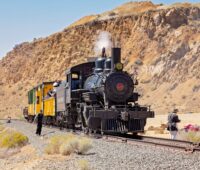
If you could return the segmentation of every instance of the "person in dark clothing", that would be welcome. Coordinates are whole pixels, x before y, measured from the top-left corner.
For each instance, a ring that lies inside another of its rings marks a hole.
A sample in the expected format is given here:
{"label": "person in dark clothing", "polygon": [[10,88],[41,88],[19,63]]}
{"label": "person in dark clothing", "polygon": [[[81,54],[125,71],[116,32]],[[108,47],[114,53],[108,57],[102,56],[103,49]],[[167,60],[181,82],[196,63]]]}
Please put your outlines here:
{"label": "person in dark clothing", "polygon": [[170,133],[171,135],[171,139],[175,140],[176,138],[176,137],[178,130],[177,123],[181,122],[180,121],[177,114],[178,110],[179,109],[174,109],[174,111],[168,115],[168,124],[167,129]]}
{"label": "person in dark clothing", "polygon": [[58,125],[61,131],[63,128],[63,115],[61,114],[59,114],[57,118],[58,122]]}
{"label": "person in dark clothing", "polygon": [[9,115],[8,118],[7,123],[11,123],[11,117]]}
{"label": "person in dark clothing", "polygon": [[37,125],[36,134],[40,136],[41,135],[42,127],[43,115],[41,110],[39,114],[38,113],[38,118]]}

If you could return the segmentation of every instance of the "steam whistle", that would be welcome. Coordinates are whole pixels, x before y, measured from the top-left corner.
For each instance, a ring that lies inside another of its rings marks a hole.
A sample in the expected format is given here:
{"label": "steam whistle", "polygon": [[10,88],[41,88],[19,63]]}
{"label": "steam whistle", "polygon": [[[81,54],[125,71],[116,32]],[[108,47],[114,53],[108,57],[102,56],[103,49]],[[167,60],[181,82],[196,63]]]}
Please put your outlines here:
{"label": "steam whistle", "polygon": [[102,56],[100,57],[105,58],[107,57],[106,54],[106,50],[104,46],[102,49]]}

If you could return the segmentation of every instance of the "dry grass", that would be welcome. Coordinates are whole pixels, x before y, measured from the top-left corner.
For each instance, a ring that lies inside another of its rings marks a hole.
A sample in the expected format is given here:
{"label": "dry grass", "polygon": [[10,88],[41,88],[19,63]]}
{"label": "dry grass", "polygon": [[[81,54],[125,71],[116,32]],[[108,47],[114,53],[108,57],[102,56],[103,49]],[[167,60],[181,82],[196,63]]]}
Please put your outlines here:
{"label": "dry grass", "polygon": [[164,134],[164,130],[160,128],[156,129],[154,131],[155,134]]}
{"label": "dry grass", "polygon": [[154,131],[155,134],[164,134],[165,128],[166,130],[167,125],[162,123],[159,127],[150,126],[148,127],[148,131]]}
{"label": "dry grass", "polygon": [[28,138],[24,135],[21,133],[11,129],[7,129],[1,126],[0,127],[0,148],[12,148],[21,147],[27,144],[28,142]]}
{"label": "dry grass", "polygon": [[89,170],[89,164],[87,160],[79,160],[78,164],[80,169],[81,170]]}
{"label": "dry grass", "polygon": [[113,10],[115,12],[120,14],[121,15],[125,15],[130,14],[128,15],[132,14],[136,14],[144,12],[151,10],[157,9],[160,5],[154,5],[152,2],[146,1],[142,2],[129,2],[122,5]]}
{"label": "dry grass", "polygon": [[68,27],[71,27],[85,24],[94,20],[99,17],[96,15],[89,15],[91,16],[86,16],[75,22]]}
{"label": "dry grass", "polygon": [[47,154],[55,154],[70,155],[71,153],[84,154],[89,151],[92,147],[92,142],[90,139],[83,137],[79,137],[72,134],[66,134],[68,135],[63,135],[55,136],[51,137],[49,143],[46,148],[45,151]]}
{"label": "dry grass", "polygon": [[189,131],[187,132],[183,130],[181,130],[180,132],[179,130],[179,135],[180,139],[188,141],[195,143],[200,143],[200,131]]}

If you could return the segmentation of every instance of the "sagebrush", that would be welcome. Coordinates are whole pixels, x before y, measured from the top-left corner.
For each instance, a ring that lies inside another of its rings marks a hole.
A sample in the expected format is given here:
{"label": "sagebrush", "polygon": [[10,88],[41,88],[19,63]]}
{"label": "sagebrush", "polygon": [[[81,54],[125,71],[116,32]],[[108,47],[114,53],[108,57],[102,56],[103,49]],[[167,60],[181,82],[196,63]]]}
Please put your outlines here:
{"label": "sagebrush", "polygon": [[11,148],[20,147],[26,145],[28,142],[28,137],[23,134],[12,129],[7,129],[1,126],[0,127],[0,147],[3,148]]}
{"label": "sagebrush", "polygon": [[200,131],[192,131],[188,130],[190,131],[181,130],[180,132],[179,130],[179,137],[182,141],[183,140],[195,143],[200,143]]}
{"label": "sagebrush", "polygon": [[89,164],[87,160],[79,160],[78,165],[79,165],[79,169],[82,170],[89,170],[90,168],[89,169]]}
{"label": "sagebrush", "polygon": [[89,138],[76,136],[72,134],[69,134],[65,135],[60,135],[54,136],[50,138],[49,143],[45,149],[45,152],[48,154],[55,154],[70,155],[71,153],[84,154],[89,151],[92,147],[92,142]]}

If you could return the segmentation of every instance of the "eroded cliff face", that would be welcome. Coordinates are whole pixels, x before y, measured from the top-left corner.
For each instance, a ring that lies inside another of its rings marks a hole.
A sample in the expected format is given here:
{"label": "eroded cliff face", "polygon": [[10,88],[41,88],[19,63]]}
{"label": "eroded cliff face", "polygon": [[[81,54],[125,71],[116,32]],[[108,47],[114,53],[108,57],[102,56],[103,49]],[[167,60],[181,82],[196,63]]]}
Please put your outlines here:
{"label": "eroded cliff face", "polygon": [[0,61],[0,85],[1,89],[0,94],[0,115],[4,116],[8,114],[17,115],[21,115],[21,108],[27,104],[26,94],[29,89],[43,81],[51,81],[57,79],[65,79],[64,71],[71,66],[87,61],[87,58],[95,56],[94,46],[97,36],[102,31],[108,31],[116,41],[120,42],[122,49],[122,58],[126,70],[133,74],[137,75],[140,83],[137,89],[142,95],[139,103],[151,105],[154,110],[158,113],[166,113],[175,107],[179,108],[183,112],[191,111],[200,112],[200,97],[199,95],[200,87],[200,8],[196,5],[178,6],[166,7],[157,5],[154,9],[150,8],[137,14],[121,15],[115,11],[115,13],[110,12],[99,17],[90,18],[89,22],[73,25],[60,32],[54,34],[46,38],[36,39],[32,42],[19,44]]}

